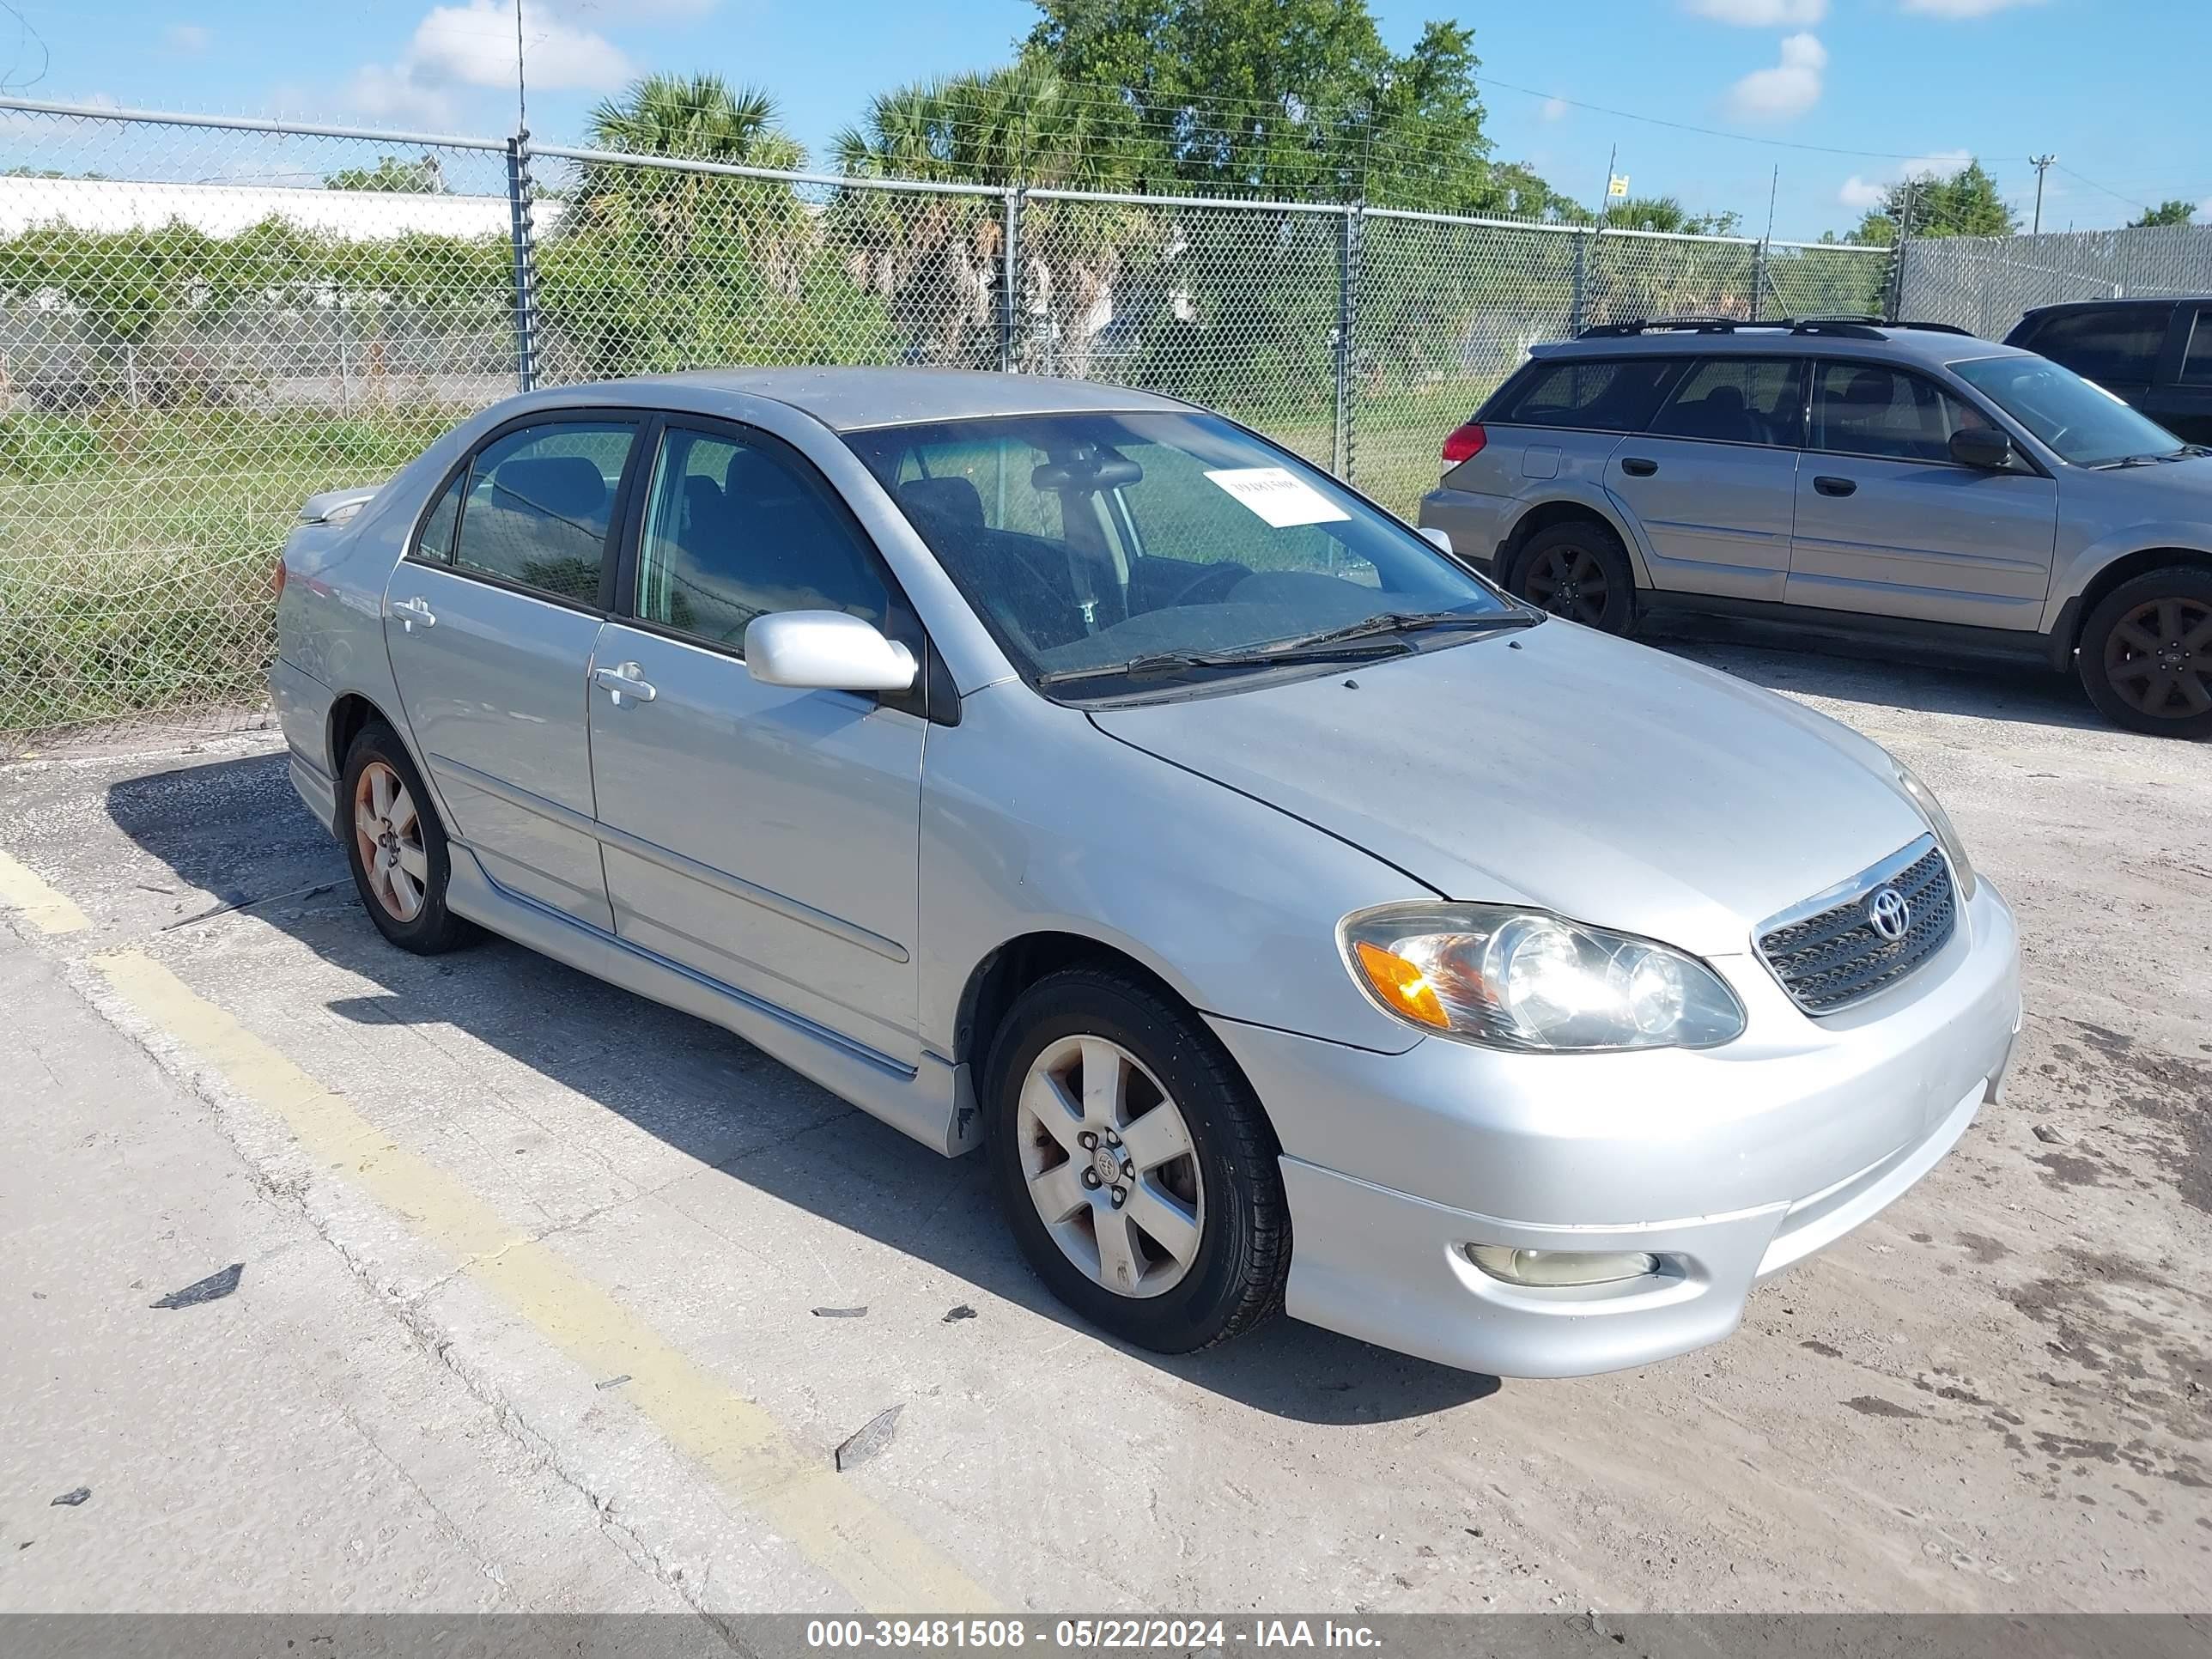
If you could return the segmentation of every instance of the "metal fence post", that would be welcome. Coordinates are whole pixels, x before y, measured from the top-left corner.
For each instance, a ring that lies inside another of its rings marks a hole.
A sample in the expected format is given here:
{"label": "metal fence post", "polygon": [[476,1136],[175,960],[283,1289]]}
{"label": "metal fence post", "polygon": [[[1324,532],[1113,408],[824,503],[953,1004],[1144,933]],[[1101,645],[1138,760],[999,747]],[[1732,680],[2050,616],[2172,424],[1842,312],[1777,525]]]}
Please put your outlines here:
{"label": "metal fence post", "polygon": [[1346,209],[1340,229],[1339,308],[1334,331],[1334,390],[1333,471],[1347,482],[1353,481],[1355,468],[1352,426],[1353,405],[1351,392],[1354,337],[1358,313],[1358,294],[1364,249],[1364,204],[1357,201]]}
{"label": "metal fence post", "polygon": [[1765,287],[1768,247],[1767,240],[1763,236],[1754,247],[1751,288],[1749,320],[1755,323],[1759,320]]}
{"label": "metal fence post", "polygon": [[1004,206],[1005,222],[1002,252],[1002,274],[999,328],[999,368],[1001,372],[1014,372],[1018,360],[1018,291],[1020,276],[1019,246],[1024,204],[1023,190],[1018,186],[1006,192]]}
{"label": "metal fence post", "polygon": [[532,185],[526,130],[509,140],[507,148],[513,258],[514,313],[518,391],[532,391],[537,379],[537,307],[535,281],[534,238],[531,207]]}
{"label": "metal fence post", "polygon": [[1586,325],[1589,244],[1596,233],[1593,229],[1574,232],[1574,260],[1568,331],[1569,337],[1573,337]]}

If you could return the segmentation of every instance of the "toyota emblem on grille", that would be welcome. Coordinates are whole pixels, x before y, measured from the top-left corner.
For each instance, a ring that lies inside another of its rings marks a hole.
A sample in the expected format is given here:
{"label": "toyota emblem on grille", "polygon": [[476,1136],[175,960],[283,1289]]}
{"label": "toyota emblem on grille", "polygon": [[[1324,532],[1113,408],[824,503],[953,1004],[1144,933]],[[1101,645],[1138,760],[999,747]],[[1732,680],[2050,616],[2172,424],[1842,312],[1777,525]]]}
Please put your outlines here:
{"label": "toyota emblem on grille", "polygon": [[1911,912],[1907,902],[1895,888],[1885,886],[1876,892],[1869,900],[1867,909],[1868,921],[1875,933],[1885,941],[1894,942],[1904,938],[1911,924]]}

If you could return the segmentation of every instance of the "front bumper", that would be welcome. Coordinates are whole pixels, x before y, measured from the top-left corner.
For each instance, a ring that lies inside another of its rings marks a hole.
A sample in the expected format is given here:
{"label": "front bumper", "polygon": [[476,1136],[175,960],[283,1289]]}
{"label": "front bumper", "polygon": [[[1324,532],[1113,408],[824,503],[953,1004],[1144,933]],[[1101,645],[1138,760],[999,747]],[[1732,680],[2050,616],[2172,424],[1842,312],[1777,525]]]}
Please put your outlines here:
{"label": "front bumper", "polygon": [[[2010,911],[1984,881],[1951,945],[1910,979],[1838,1018],[1808,1020],[1751,957],[1716,961],[1747,1005],[1747,1036],[1717,1050],[1590,1055],[1515,1055],[1431,1039],[1399,1055],[1385,1055],[1221,1020],[1214,1025],[1266,1103],[1280,1139],[1294,1240],[1287,1310],[1313,1323],[1443,1363],[1501,1375],[1559,1377],[1641,1365],[1716,1341],[1736,1328],[1753,1285],[1841,1237],[1894,1200],[1948,1152],[2002,1084],[2020,1024],[2017,938]],[[1474,1243],[1546,1250],[1643,1251],[1662,1259],[1659,1274],[1595,1287],[1534,1290],[1490,1278],[1465,1255]]]}

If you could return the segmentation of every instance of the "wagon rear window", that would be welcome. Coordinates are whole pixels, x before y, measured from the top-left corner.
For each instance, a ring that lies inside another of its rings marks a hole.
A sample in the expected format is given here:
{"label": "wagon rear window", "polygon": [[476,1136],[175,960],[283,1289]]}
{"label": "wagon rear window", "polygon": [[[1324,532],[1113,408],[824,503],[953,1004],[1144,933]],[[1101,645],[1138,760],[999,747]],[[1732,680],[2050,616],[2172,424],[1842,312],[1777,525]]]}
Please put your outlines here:
{"label": "wagon rear window", "polygon": [[1485,419],[1500,423],[1620,431],[1640,430],[1646,425],[1680,365],[1680,359],[1653,357],[1632,360],[1573,359],[1539,364],[1519,387],[1508,387],[1498,406],[1485,412]]}

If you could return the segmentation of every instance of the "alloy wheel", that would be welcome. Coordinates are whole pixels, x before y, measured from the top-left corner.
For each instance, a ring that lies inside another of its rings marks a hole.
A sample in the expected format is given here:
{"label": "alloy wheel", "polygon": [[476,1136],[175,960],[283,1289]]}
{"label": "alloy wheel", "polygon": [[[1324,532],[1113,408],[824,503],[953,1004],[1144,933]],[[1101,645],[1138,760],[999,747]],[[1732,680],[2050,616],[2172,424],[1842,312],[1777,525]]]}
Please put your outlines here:
{"label": "alloy wheel", "polygon": [[2105,672],[2115,694],[2129,706],[2154,719],[2181,719],[2212,712],[2212,605],[2197,599],[2175,596],[2152,599],[2132,609],[2113,626],[2105,647]]}
{"label": "alloy wheel", "polygon": [[1547,612],[1592,627],[1599,625],[1610,598],[1610,584],[1602,564],[1594,552],[1582,547],[1563,546],[1545,548],[1535,555],[1522,581],[1525,597]]}
{"label": "alloy wheel", "polygon": [[376,901],[393,920],[410,922],[423,910],[428,880],[428,862],[419,811],[405,782],[388,763],[374,759],[362,768],[355,787],[355,826],[361,863]]}
{"label": "alloy wheel", "polygon": [[1139,1298],[1159,1295],[1182,1281],[1197,1259],[1205,1224],[1204,1190],[1188,1126],[1175,1101],[1130,1051],[1105,1038],[1088,1035],[1064,1037],[1048,1045],[1033,1062],[1023,1083],[1017,1112],[1022,1176],[1045,1228],[1068,1261],[1094,1282],[1120,1296]]}

